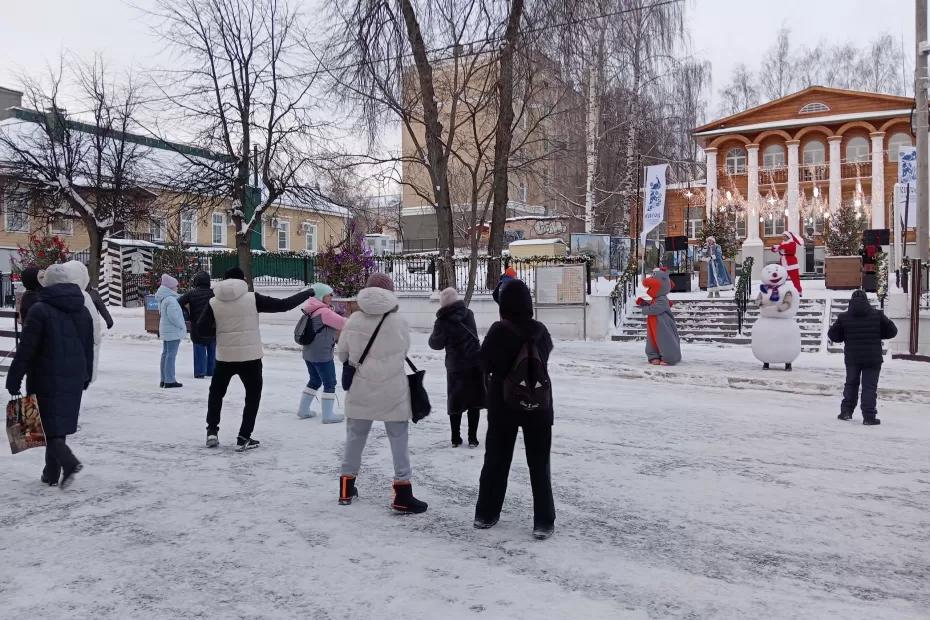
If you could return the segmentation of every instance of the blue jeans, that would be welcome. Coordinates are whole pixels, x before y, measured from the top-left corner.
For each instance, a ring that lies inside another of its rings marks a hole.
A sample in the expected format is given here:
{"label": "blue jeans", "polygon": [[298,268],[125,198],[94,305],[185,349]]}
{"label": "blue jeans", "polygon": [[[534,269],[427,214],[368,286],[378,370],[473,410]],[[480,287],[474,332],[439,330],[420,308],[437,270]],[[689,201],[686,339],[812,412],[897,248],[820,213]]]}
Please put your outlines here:
{"label": "blue jeans", "polygon": [[310,362],[305,360],[308,369],[309,377],[307,387],[314,390],[318,390],[322,384],[325,393],[335,393],[337,381],[334,361],[322,362]]}
{"label": "blue jeans", "polygon": [[161,381],[164,383],[176,383],[175,368],[176,358],[180,343],[180,340],[172,340],[170,341],[163,341],[163,349],[161,357]]}
{"label": "blue jeans", "polygon": [[216,362],[216,341],[214,340],[207,344],[203,344],[193,343],[193,353],[194,373],[195,377],[201,377],[203,376],[212,377],[214,373]]}

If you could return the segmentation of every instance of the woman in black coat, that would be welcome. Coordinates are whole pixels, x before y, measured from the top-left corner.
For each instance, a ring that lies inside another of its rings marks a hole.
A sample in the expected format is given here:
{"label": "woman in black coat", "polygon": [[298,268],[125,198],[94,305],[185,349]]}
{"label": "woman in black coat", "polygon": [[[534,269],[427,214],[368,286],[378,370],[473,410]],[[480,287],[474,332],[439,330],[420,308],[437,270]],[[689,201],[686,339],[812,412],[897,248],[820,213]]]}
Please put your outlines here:
{"label": "woman in black coat", "polygon": [[518,430],[522,428],[533,498],[534,522],[534,536],[538,539],[548,538],[554,531],[555,512],[550,473],[550,457],[553,417],[552,407],[530,413],[508,406],[503,396],[503,385],[525,343],[532,340],[542,363],[547,367],[553,344],[546,326],[533,319],[533,301],[527,285],[519,280],[513,280],[500,290],[499,311],[502,320],[493,324],[486,335],[480,351],[481,368],[488,377],[488,426],[485,457],[481,474],[474,526],[479,529],[492,528],[498,521],[503,505]]}
{"label": "woman in black coat", "polygon": [[23,377],[26,376],[27,393],[36,395],[46,438],[45,466],[41,479],[46,484],[67,486],[75,474],[83,467],[66,444],[65,437],[76,432],[82,395],[92,377],[94,348],[92,319],[84,304],[84,294],[78,285],[65,282],[69,274],[59,265],[52,265],[46,272],[45,286],[39,293],[37,302],[30,309],[5,383],[11,395],[20,395]]}
{"label": "woman in black coat", "polygon": [[470,447],[477,447],[479,443],[477,438],[480,410],[485,407],[485,390],[479,355],[480,345],[474,315],[459,298],[455,288],[447,288],[440,293],[440,307],[429,342],[431,348],[446,351],[445,361],[447,372],[447,411],[450,417],[452,446],[457,447],[463,443],[460,432],[462,413],[468,411],[468,441]]}
{"label": "woman in black coat", "polygon": [[195,275],[192,281],[192,288],[179,298],[178,302],[190,321],[191,339],[193,344],[194,368],[195,378],[212,377],[214,373],[216,361],[216,347],[215,324],[205,328],[199,324],[199,320],[214,295],[211,286],[211,279],[208,273],[201,271]]}

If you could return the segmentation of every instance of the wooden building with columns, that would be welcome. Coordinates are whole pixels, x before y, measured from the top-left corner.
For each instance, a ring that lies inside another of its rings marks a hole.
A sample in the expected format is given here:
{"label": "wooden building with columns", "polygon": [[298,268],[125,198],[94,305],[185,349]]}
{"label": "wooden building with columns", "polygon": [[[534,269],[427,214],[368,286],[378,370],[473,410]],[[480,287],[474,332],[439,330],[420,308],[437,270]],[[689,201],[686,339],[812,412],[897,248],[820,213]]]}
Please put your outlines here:
{"label": "wooden building with columns", "polygon": [[693,133],[706,155],[706,180],[669,187],[665,232],[669,235],[687,234],[692,243],[697,243],[704,217],[714,208],[732,214],[743,239],[743,256],[754,256],[757,267],[776,258],[764,249],[778,242],[784,229],[804,236],[807,254],[799,258],[804,272],[819,270],[824,254],[822,236],[825,222],[846,202],[868,221],[866,228],[888,228],[893,210],[892,197],[897,174],[899,148],[913,145],[910,123],[913,98],[816,86],[696,128]]}

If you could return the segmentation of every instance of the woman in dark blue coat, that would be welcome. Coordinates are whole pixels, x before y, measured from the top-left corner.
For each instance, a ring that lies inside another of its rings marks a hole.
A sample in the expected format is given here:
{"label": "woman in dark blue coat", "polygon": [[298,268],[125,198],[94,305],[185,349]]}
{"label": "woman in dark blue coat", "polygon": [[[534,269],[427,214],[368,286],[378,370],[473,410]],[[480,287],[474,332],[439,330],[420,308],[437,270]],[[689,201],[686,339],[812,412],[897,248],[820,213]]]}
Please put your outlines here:
{"label": "woman in dark blue coat", "polygon": [[29,311],[6,382],[7,390],[13,395],[21,394],[22,378],[26,377],[27,393],[36,395],[46,438],[46,461],[41,480],[46,484],[66,487],[82,466],[66,444],[65,437],[76,432],[82,394],[89,384],[93,368],[93,322],[84,304],[84,294],[78,285],[67,283],[68,275],[61,265],[52,265],[46,272],[45,285]]}

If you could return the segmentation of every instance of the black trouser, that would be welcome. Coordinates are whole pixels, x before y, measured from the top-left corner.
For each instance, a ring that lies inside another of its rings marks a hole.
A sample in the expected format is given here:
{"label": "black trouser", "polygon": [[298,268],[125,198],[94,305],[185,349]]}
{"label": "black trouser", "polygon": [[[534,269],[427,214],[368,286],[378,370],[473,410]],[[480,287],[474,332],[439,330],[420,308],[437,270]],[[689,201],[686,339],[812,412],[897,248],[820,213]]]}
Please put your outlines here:
{"label": "black trouser", "polygon": [[46,478],[51,481],[58,481],[61,475],[62,469],[68,470],[72,470],[80,463],[74,455],[67,444],[65,436],[46,437],[45,467],[43,472]]}
{"label": "black trouser", "polygon": [[[478,501],[476,507],[476,518],[491,520],[498,518],[503,506],[518,429],[517,425],[498,422],[489,417],[484,465],[481,472]],[[554,501],[551,487],[550,464],[550,454],[552,433],[551,426],[547,424],[523,426],[523,435],[532,488],[535,526],[554,524],[555,517]]]}
{"label": "black trouser", "polygon": [[[480,416],[480,409],[470,409],[467,411],[468,427],[468,434],[469,438],[477,438],[477,432]],[[461,413],[449,414],[452,436],[457,438],[460,437],[460,430],[462,417]]]}
{"label": "black trouser", "polygon": [[207,428],[208,434],[218,434],[222,405],[231,379],[235,376],[239,377],[245,389],[245,402],[239,435],[245,438],[251,437],[259,408],[263,383],[262,372],[262,359],[240,362],[229,362],[217,361],[213,376],[210,385],[207,418]]}
{"label": "black trouser", "polygon": [[846,361],[846,379],[841,407],[841,413],[852,415],[856,407],[859,394],[860,383],[861,381],[861,407],[864,420],[874,419],[877,414],[877,387],[882,364],[872,365],[863,365]]}

